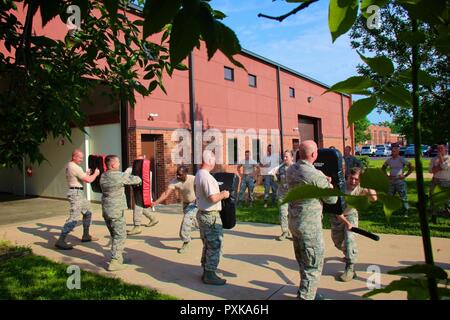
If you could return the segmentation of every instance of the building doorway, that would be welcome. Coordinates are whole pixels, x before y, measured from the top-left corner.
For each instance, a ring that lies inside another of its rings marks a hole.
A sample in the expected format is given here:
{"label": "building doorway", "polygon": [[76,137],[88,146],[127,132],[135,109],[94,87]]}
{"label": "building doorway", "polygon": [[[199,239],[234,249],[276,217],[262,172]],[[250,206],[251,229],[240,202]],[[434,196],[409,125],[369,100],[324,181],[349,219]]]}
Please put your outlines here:
{"label": "building doorway", "polygon": [[298,124],[300,139],[300,141],[311,140],[315,141],[320,148],[321,146],[321,142],[319,138],[321,136],[320,131],[320,119],[316,118],[299,115],[298,118]]}
{"label": "building doorway", "polygon": [[141,137],[142,155],[146,155],[146,159],[150,160],[150,169],[152,173],[152,196],[154,200],[157,198],[158,192],[158,185],[157,181],[159,177],[159,174],[157,170],[157,146],[158,140],[162,140],[162,135],[158,135],[142,134]]}

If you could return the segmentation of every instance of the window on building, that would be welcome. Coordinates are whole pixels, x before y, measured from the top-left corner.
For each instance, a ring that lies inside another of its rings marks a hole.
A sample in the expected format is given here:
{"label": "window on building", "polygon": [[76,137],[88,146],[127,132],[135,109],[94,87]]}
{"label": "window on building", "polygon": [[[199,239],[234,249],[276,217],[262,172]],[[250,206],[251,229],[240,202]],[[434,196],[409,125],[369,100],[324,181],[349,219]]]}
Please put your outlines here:
{"label": "window on building", "polygon": [[248,82],[250,87],[255,87],[256,89],[257,85],[257,79],[255,75],[253,75],[249,74],[248,77]]}
{"label": "window on building", "polygon": [[252,139],[252,159],[259,163],[260,161],[260,140],[258,139]]}
{"label": "window on building", "polygon": [[291,87],[289,87],[289,96],[292,98],[296,97],[295,96],[295,89]]}
{"label": "window on building", "polygon": [[238,162],[238,158],[237,160],[238,154],[238,139],[236,138],[231,138],[229,139],[228,140],[228,146],[227,150],[228,154],[227,156],[228,160],[228,164],[237,164]]}
{"label": "window on building", "polygon": [[224,67],[224,78],[225,80],[234,81],[234,69],[228,67]]}

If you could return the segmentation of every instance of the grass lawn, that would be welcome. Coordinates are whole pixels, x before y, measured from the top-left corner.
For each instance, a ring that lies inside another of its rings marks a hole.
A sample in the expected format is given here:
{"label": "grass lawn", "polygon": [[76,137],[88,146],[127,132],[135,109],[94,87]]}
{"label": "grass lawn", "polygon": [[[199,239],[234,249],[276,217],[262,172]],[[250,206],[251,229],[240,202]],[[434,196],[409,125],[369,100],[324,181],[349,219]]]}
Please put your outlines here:
{"label": "grass lawn", "polygon": [[[366,211],[359,214],[360,219],[359,226],[364,229],[374,233],[400,234],[407,235],[421,235],[418,212],[412,203],[410,203],[410,210],[408,219],[395,214],[394,212],[388,224],[384,214],[381,203],[377,202],[372,204]],[[279,224],[279,217],[278,208],[271,207],[267,208],[263,207],[262,197],[263,189],[262,185],[255,188],[255,194],[256,200],[253,208],[244,207],[237,209],[237,220],[239,221],[275,224]],[[441,237],[450,238],[450,219],[439,217],[436,225],[430,223],[430,228],[431,236],[436,237]],[[408,200],[411,202],[417,202],[417,193],[415,180],[411,179],[407,179],[408,195]],[[323,224],[326,229],[330,229],[329,214],[324,214]],[[428,193],[430,179],[425,179],[425,184],[426,192]]]}
{"label": "grass lawn", "polygon": [[166,295],[161,294],[156,291],[143,287],[128,284],[118,279],[106,277],[93,273],[81,270],[80,280],[81,288],[70,290],[67,287],[67,279],[71,274],[66,273],[68,265],[54,262],[44,257],[34,255],[29,248],[11,246],[8,242],[0,241],[0,299],[64,300],[83,299],[120,300],[124,299],[143,300],[171,300],[176,298]]}

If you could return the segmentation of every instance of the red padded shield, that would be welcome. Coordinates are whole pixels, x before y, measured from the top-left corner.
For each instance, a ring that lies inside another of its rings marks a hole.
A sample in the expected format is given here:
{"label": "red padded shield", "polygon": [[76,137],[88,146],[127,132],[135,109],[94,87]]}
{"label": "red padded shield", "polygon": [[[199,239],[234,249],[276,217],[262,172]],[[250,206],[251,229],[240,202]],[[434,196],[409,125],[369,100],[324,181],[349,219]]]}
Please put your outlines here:
{"label": "red padded shield", "polygon": [[150,207],[152,203],[152,188],[151,190],[152,182],[152,177],[150,169],[150,160],[146,159],[138,159],[134,161],[133,166],[132,174],[138,176],[142,179],[142,184],[138,186],[133,187],[133,191],[134,197],[136,204],[145,208]]}

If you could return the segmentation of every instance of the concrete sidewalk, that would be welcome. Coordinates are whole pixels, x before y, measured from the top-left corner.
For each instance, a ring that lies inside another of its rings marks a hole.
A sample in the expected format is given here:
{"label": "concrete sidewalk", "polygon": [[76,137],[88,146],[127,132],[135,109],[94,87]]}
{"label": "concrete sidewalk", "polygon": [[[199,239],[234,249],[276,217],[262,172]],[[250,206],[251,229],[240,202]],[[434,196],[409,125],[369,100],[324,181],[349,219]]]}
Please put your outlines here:
{"label": "concrete sidewalk", "polygon": [[[168,206],[157,208],[160,223],[151,228],[145,228],[142,234],[129,237],[126,242],[125,257],[132,260],[129,269],[114,273],[105,271],[110,252],[109,235],[101,216],[101,206],[94,203],[92,234],[99,237],[100,241],[92,243],[80,243],[82,229],[79,225],[67,240],[77,245],[71,251],[59,251],[54,249],[53,245],[67,216],[68,206],[67,201],[36,198],[27,200],[27,205],[22,205],[27,211],[42,210],[46,207],[59,210],[51,217],[40,218],[39,213],[33,216],[36,220],[23,223],[14,222],[0,227],[0,239],[6,239],[18,244],[31,246],[34,253],[67,264],[75,264],[86,270],[113,277],[119,277],[127,282],[153,288],[161,292],[183,299],[275,299],[280,300],[295,299],[299,278],[298,268],[291,241],[278,242],[274,238],[280,234],[280,226],[254,223],[238,223],[234,229],[225,231],[223,254],[219,267],[227,281],[227,285],[218,287],[206,285],[201,282],[202,270],[200,266],[201,250],[202,246],[198,231],[194,231],[190,250],[184,254],[178,254],[177,249],[181,244],[178,234],[182,216],[180,206]],[[324,230],[326,260],[318,292],[322,293],[327,299],[360,299],[363,294],[369,291],[365,282],[373,274],[367,271],[370,265],[380,269],[382,286],[399,277],[385,274],[391,269],[423,262],[422,238],[414,236],[381,235],[381,240],[377,242],[358,236],[358,242],[360,254],[357,268],[358,278],[349,283],[338,282],[334,278],[345,268],[341,258],[342,254],[333,246],[329,230]],[[450,239],[433,238],[434,258],[438,265],[450,272]],[[383,294],[373,297],[377,299],[405,299],[407,294],[395,292],[388,295]],[[7,215],[13,204],[0,201],[0,215]],[[132,222],[132,211],[126,211],[126,217],[130,228]]]}

